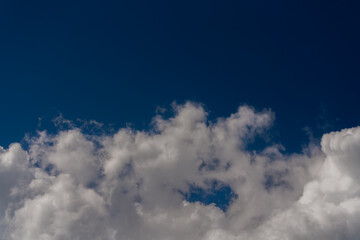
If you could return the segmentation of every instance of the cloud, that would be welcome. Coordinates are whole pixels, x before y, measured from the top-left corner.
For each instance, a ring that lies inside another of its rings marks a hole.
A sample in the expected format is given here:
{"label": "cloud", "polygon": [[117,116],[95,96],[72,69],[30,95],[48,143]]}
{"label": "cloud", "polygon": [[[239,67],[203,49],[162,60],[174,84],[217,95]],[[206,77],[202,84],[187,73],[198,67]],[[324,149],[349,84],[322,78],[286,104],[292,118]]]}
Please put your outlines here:
{"label": "cloud", "polygon": [[[201,105],[189,102],[183,105],[174,105],[174,116],[169,118],[158,115],[154,117],[152,130],[138,131],[128,128],[121,129],[113,134],[86,133],[66,119],[68,129],[61,128],[57,134],[50,134],[44,131],[29,140],[29,148],[26,152],[20,145],[15,143],[0,151],[0,240],[70,240],[83,239],[106,240],[140,240],[147,239],[168,240],[189,239],[198,240],[289,239],[357,239],[360,233],[360,184],[360,128],[347,129],[323,135],[320,147],[310,144],[299,154],[283,154],[281,146],[269,143],[269,147],[257,152],[247,150],[247,144],[258,136],[266,135],[274,120],[274,114],[267,110],[259,112],[248,106],[240,106],[237,112],[226,118],[221,118],[213,122],[207,120],[207,113]],[[195,188],[211,194],[215,186],[231,188],[232,193],[228,207],[225,212],[216,205],[190,201],[191,191]]]}

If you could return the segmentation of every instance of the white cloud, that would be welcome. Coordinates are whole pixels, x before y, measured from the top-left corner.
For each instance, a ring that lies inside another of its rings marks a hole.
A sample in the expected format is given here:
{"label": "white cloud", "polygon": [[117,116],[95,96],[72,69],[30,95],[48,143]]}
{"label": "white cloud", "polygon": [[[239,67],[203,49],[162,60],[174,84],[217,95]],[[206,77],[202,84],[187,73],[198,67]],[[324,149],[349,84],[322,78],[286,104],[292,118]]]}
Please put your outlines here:
{"label": "white cloud", "polygon": [[[236,113],[213,122],[207,122],[207,114],[199,104],[174,105],[175,116],[166,120],[158,114],[153,121],[154,128],[149,131],[137,131],[130,129],[121,129],[115,134],[101,135],[85,134],[71,122],[66,122],[72,129],[60,131],[56,136],[41,131],[36,138],[30,140],[30,151],[23,150],[19,144],[12,144],[9,148],[0,150],[0,203],[2,240],[74,240],[78,239],[113,240],[138,240],[149,239],[166,240],[191,239],[195,240],[290,239],[356,239],[360,232],[360,195],[359,191],[360,171],[360,127],[323,135],[322,146],[309,145],[302,154],[285,155],[281,153],[281,146],[271,145],[262,152],[248,152],[245,146],[258,135],[263,135],[272,124],[275,115],[270,111],[257,112],[249,106],[241,106]],[[209,188],[209,182],[213,181],[231,187],[236,196],[225,213],[217,206],[185,201],[183,193],[189,192],[192,186]]]}

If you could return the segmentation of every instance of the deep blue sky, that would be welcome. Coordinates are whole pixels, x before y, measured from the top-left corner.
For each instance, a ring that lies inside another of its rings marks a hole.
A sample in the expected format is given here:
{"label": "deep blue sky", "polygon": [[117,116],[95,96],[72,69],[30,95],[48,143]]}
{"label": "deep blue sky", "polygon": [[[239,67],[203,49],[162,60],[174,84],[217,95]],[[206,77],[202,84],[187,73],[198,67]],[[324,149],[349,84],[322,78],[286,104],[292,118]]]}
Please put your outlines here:
{"label": "deep blue sky", "polygon": [[138,1],[0,1],[0,70],[1,92],[0,145],[6,146],[12,142],[21,140],[25,133],[34,131],[37,127],[38,117],[51,117],[61,112],[69,119],[93,119],[120,127],[127,122],[133,123],[135,128],[146,128],[157,106],[167,107],[174,100],[181,102],[188,100],[203,102],[211,112],[210,119],[234,113],[239,105],[246,103],[259,109],[270,108],[276,113],[275,139],[285,145],[289,151],[298,151],[307,138],[304,127],[308,126],[317,138],[324,132],[360,125],[359,99],[360,15],[358,1],[259,1]]}

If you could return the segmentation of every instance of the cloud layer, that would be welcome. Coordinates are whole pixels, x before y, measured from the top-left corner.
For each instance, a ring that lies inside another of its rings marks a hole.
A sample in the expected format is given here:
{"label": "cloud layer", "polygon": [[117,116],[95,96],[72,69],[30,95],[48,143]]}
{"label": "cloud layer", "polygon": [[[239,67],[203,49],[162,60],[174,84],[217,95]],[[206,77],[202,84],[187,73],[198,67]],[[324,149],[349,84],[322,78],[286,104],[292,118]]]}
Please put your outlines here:
{"label": "cloud layer", "polygon": [[[18,143],[11,144],[8,149],[0,149],[0,240],[142,240],[146,239],[167,240],[246,240],[267,239],[271,240],[324,239],[357,239],[360,234],[360,127],[324,134],[320,146],[308,145],[301,154],[283,154],[279,145],[270,145],[261,151],[247,151],[247,144],[270,129],[275,115],[269,111],[257,112],[249,106],[241,106],[237,112],[226,118],[221,118],[214,122],[207,121],[207,113],[201,105],[193,103],[174,106],[175,116],[166,119],[160,115],[154,117],[152,130],[146,131],[137,131],[129,128],[121,129],[114,134],[86,134],[79,128],[73,126],[54,135],[42,132],[29,140],[29,148],[26,152]],[[189,195],[194,187],[211,192],[215,184],[231,188],[234,193],[228,208],[225,212],[215,205],[189,201],[185,196]]]}

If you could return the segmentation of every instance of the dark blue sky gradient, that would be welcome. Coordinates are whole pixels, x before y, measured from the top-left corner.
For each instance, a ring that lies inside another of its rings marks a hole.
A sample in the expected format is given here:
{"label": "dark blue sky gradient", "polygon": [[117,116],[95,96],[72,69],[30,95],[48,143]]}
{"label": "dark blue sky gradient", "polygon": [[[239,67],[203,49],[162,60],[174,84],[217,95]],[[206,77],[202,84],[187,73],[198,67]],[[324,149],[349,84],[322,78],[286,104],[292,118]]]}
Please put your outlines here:
{"label": "dark blue sky gradient", "polygon": [[0,145],[6,146],[12,142],[21,140],[25,133],[37,129],[38,117],[50,118],[61,112],[69,119],[93,119],[119,127],[131,122],[135,128],[147,128],[157,106],[168,107],[173,100],[180,102],[187,100],[203,102],[211,112],[210,119],[234,113],[240,104],[250,104],[258,109],[271,108],[276,114],[274,140],[280,142],[290,151],[299,151],[308,138],[303,127],[309,127],[315,137],[320,137],[323,132],[356,126],[360,124],[359,99],[360,14],[358,1],[155,1],[14,1],[0,1],[0,70],[1,92]]}

